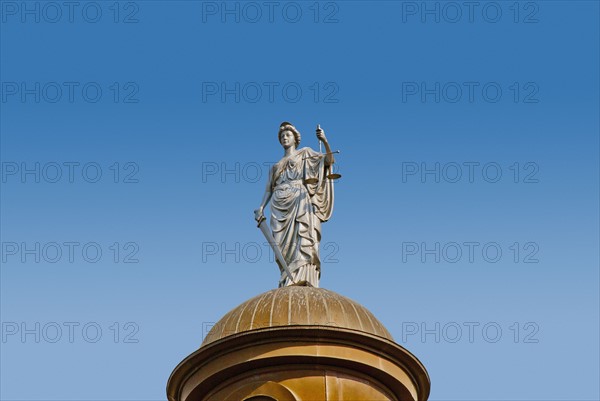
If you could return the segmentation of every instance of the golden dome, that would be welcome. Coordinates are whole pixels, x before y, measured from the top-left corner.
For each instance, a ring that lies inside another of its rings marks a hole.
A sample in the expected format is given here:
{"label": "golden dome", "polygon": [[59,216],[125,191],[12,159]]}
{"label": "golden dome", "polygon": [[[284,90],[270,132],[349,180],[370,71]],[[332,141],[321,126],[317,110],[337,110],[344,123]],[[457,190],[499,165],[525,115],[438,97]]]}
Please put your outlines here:
{"label": "golden dome", "polygon": [[375,317],[371,312],[358,303],[336,293],[325,289],[301,286],[288,286],[269,291],[255,297],[243,303],[229,312],[218,322],[214,325],[202,343],[203,346],[228,336],[245,332],[267,328],[287,326],[325,326],[329,328],[341,328],[354,330],[375,335],[393,341],[391,334]]}

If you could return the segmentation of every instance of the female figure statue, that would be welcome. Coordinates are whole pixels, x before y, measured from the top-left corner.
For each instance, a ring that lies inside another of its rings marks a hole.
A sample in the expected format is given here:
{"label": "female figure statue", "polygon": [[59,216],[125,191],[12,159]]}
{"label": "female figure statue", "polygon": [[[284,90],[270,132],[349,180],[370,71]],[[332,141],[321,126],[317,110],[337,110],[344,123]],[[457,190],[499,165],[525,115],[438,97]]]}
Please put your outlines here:
{"label": "female figure statue", "polygon": [[318,127],[316,134],[318,139],[323,142],[326,150],[324,154],[316,152],[308,147],[297,149],[301,138],[299,131],[289,122],[282,122],[278,134],[280,143],[284,149],[284,157],[270,169],[264,197],[258,209],[254,211],[256,220],[261,221],[266,204],[271,200],[270,213],[270,226],[275,241],[278,245],[294,280],[292,281],[279,265],[282,273],[279,283],[279,287],[295,284],[319,286],[320,271],[319,244],[321,240],[321,223],[327,221],[332,215],[334,199],[333,181],[327,177],[334,162],[334,158],[329,144],[323,130]]}

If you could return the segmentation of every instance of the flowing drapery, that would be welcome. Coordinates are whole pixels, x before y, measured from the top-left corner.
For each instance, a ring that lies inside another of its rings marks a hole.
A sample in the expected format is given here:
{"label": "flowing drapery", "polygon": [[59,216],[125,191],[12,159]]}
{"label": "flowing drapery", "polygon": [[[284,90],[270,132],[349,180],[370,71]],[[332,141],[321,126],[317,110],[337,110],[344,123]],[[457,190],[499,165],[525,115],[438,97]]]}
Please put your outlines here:
{"label": "flowing drapery", "polygon": [[[321,238],[321,223],[326,221],[332,216],[334,197],[333,181],[327,178],[329,168],[325,163],[324,155],[309,148],[303,148],[291,155],[283,158],[271,168],[270,177],[272,195],[271,202],[271,217],[270,224],[275,241],[279,246],[295,282],[306,281],[313,286],[318,287],[320,272],[319,246]],[[283,286],[293,284],[283,271],[279,285]]]}

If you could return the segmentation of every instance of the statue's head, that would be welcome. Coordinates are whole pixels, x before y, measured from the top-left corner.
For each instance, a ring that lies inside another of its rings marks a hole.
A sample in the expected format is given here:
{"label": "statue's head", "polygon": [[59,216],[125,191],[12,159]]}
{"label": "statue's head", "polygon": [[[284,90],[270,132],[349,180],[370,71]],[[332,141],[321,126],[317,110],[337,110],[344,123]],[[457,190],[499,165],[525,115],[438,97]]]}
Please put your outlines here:
{"label": "statue's head", "polygon": [[293,135],[294,139],[295,147],[297,148],[300,143],[301,139],[301,135],[299,132],[291,123],[287,122],[281,122],[278,134],[279,141],[281,144],[285,146],[283,142],[282,141],[283,136],[287,133],[291,133]]}

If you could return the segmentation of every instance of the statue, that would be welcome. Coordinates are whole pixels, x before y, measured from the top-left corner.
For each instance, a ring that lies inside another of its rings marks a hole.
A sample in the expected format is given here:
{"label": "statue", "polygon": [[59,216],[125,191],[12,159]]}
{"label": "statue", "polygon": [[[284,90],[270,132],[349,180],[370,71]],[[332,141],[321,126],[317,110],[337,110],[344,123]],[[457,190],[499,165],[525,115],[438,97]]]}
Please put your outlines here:
{"label": "statue", "polygon": [[[326,153],[317,152],[308,147],[297,149],[301,139],[300,133],[290,122],[282,122],[278,133],[279,141],[284,149],[284,156],[279,162],[272,166],[269,172],[265,193],[259,208],[254,211],[256,221],[274,250],[275,256],[281,272],[279,287],[297,285],[319,286],[320,270],[319,245],[321,240],[321,223],[328,221],[332,214],[334,201],[334,193],[333,180],[341,176],[331,173],[331,167],[335,161],[331,149],[323,130],[317,125],[316,136],[325,145]],[[270,200],[270,229],[265,224],[264,209]]]}

